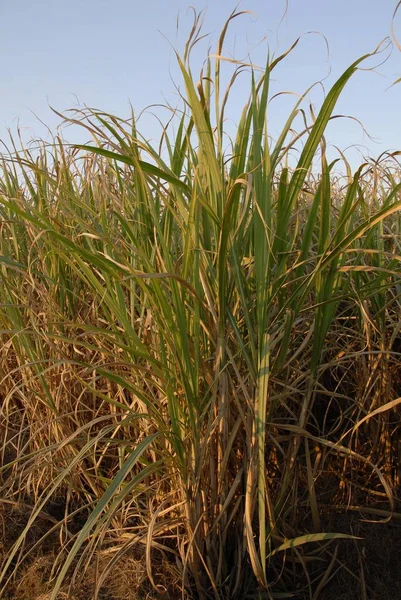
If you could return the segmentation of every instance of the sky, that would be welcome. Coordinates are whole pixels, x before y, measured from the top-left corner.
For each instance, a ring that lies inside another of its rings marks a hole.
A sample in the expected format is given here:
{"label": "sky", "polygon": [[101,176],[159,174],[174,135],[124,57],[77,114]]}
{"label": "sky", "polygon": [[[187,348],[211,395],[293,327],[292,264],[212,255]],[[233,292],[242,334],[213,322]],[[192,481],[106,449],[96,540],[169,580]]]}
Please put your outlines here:
{"label": "sky", "polygon": [[[209,35],[194,50],[192,69],[197,75],[209,50],[214,53],[220,30],[236,4],[227,0],[201,1],[195,0],[0,0],[0,139],[7,142],[9,128],[14,134],[18,126],[25,140],[48,137],[47,125],[53,132],[62,120],[49,107],[62,112],[85,104],[125,118],[129,116],[131,103],[137,115],[149,105],[178,104],[178,89],[183,90],[183,84],[176,61],[175,50],[181,53],[192,24],[191,4],[197,11],[204,10],[204,32]],[[315,82],[320,82],[307,97],[317,110],[330,87],[353,61],[366,53],[372,52],[383,39],[391,35],[391,19],[398,0],[287,0],[241,0],[237,9],[253,12],[235,19],[229,29],[223,54],[263,66],[268,52],[277,56],[286,50],[297,37],[302,36],[296,48],[274,72],[271,92],[288,91],[300,94]],[[391,86],[401,75],[401,51],[387,48],[383,53],[367,60],[363,67],[378,69],[358,71],[348,84],[336,106],[335,113],[350,115],[356,119],[335,119],[327,129],[327,141],[332,152],[339,146],[355,165],[366,153],[376,158],[382,151],[401,149],[401,84]],[[275,137],[296,99],[293,94],[278,96],[270,105],[270,134]],[[157,106],[145,112],[140,121],[140,132],[148,139],[156,138],[159,131],[156,115],[164,121],[169,113]],[[235,126],[249,90],[244,79],[243,85],[239,82],[231,101],[228,117]],[[63,133],[66,141],[80,143],[89,136],[71,127]],[[401,9],[395,20],[395,30],[401,40]],[[228,62],[224,72],[226,81],[233,69]]]}

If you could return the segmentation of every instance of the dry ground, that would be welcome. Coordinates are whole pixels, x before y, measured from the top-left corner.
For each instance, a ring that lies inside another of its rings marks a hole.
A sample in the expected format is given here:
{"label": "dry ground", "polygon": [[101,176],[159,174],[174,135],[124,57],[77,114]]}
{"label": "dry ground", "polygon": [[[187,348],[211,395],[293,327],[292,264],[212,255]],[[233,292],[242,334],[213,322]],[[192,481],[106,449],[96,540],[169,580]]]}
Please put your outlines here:
{"label": "dry ground", "polygon": [[[325,529],[354,534],[363,538],[360,542],[338,542],[337,561],[331,573],[330,580],[313,600],[396,600],[401,598],[401,522],[377,523],[363,521],[359,514],[347,513],[330,515],[325,524]],[[97,600],[150,600],[158,598],[177,600],[181,598],[181,590],[170,564],[155,557],[154,572],[155,583],[160,586],[158,593],[148,581],[144,557],[137,552],[126,554],[112,569],[98,593]],[[18,570],[18,577],[11,580],[3,598],[7,600],[49,600],[51,587],[50,577],[55,558],[60,550],[58,535],[53,533],[43,543],[26,561],[25,565]],[[98,576],[108,563],[110,555],[100,554],[80,581],[68,581],[58,596],[58,600],[91,600],[96,597],[94,591]],[[0,559],[5,558],[9,549],[24,527],[29,513],[27,509],[1,504],[0,515]],[[53,519],[44,517],[32,528],[27,543],[31,547],[53,524]],[[311,598],[307,592],[302,592],[293,596],[304,600]],[[254,599],[266,597],[255,591]]]}

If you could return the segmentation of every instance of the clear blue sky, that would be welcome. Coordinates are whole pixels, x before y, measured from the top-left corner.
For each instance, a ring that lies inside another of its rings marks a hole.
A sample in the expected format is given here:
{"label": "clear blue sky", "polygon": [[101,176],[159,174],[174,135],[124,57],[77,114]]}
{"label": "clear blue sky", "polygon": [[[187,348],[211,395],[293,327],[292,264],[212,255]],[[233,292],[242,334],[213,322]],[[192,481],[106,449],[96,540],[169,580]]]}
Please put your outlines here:
{"label": "clear blue sky", "polygon": [[[7,128],[15,129],[18,121],[26,139],[36,136],[46,137],[46,130],[30,110],[53,129],[61,121],[50,111],[49,104],[61,111],[76,106],[77,102],[112,112],[122,117],[129,116],[129,100],[137,112],[148,105],[165,102],[176,103],[176,92],[173,81],[182,85],[172,46],[181,51],[191,24],[192,14],[188,7],[191,3],[197,10],[206,9],[204,30],[212,36],[194,56],[194,70],[196,74],[210,42],[214,51],[219,31],[236,3],[226,0],[202,1],[194,0],[4,0],[0,4],[1,91],[0,100],[0,139],[7,139]],[[242,0],[238,8],[254,12],[234,21],[227,37],[226,53],[245,59],[248,52],[255,63],[263,64],[268,45],[271,52],[280,53],[298,36],[309,31],[320,32],[304,36],[297,48],[275,73],[274,90],[289,90],[300,93],[315,81],[323,79],[331,68],[331,73],[324,83],[326,90],[357,57],[372,50],[382,39],[391,34],[391,19],[397,0],[289,0],[287,13],[280,25],[286,0]],[[378,69],[380,74],[361,72],[349,83],[334,112],[352,115],[361,120],[376,142],[372,142],[354,121],[337,119],[328,130],[328,142],[344,148],[351,144],[363,144],[375,156],[385,149],[401,149],[401,84],[388,89],[392,82],[401,76],[401,53],[395,49],[390,59]],[[295,98],[283,96],[271,104],[271,134],[276,133]],[[157,131],[155,118],[148,116],[142,120],[141,132],[150,139]],[[245,90],[240,85],[229,114],[234,120],[239,116]],[[318,86],[311,95],[310,100],[318,106],[324,95]],[[79,141],[75,129],[64,133],[69,142]],[[401,39],[401,14],[396,23],[396,29]],[[331,48],[328,56],[323,34]],[[367,66],[379,63],[377,59],[368,61]],[[177,14],[181,16],[177,35]]]}

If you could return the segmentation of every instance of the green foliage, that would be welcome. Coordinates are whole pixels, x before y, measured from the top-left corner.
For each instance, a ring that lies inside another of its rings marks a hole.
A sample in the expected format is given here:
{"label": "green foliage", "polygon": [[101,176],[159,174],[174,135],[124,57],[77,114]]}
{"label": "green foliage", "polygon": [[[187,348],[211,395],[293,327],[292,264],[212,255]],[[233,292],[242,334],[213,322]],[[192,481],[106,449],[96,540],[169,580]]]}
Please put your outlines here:
{"label": "green foliage", "polygon": [[[200,23],[197,18],[183,58],[177,56],[186,90],[182,114],[177,111],[164,129],[159,149],[139,137],[134,115],[130,121],[88,110],[82,123],[92,134],[94,142],[70,148],[59,139],[35,153],[25,149],[3,159],[0,186],[0,336],[1,424],[6,449],[11,443],[16,455],[2,466],[4,497],[33,500],[36,508],[4,564],[1,579],[4,589],[32,524],[54,496],[66,493],[65,516],[58,525],[66,543],[54,568],[54,600],[69,569],[91,560],[97,547],[113,543],[118,554],[144,543],[149,577],[152,582],[151,548],[171,556],[184,588],[203,598],[242,598],[254,583],[284,596],[292,591],[294,558],[304,565],[329,559],[330,543],[342,536],[320,530],[321,482],[328,473],[357,492],[369,471],[372,491],[379,485],[391,511],[395,507],[391,489],[396,458],[389,412],[398,410],[397,385],[400,292],[399,219],[401,184],[390,163],[364,165],[341,181],[326,160],[324,133],[343,88],[367,55],[353,63],[332,87],[312,125],[295,138],[303,145],[295,169],[286,161],[294,141],[293,124],[304,96],[297,102],[275,146],[269,135],[270,73],[289,52],[274,60],[269,58],[260,79],[250,67],[250,96],[238,120],[236,135],[227,151],[224,112],[235,87],[238,68],[223,95],[220,89],[224,39],[233,13],[222,32],[213,68],[211,59],[197,84],[189,68],[191,47],[200,39]],[[70,531],[78,510],[86,518],[78,534]],[[313,160],[321,153],[319,174]]]}

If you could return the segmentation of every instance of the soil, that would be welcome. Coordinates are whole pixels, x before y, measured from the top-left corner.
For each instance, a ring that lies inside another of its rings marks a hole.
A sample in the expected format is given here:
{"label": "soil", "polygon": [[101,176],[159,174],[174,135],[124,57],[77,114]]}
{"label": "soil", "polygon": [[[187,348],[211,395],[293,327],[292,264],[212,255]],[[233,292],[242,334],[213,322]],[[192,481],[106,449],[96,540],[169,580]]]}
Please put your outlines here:
{"label": "soil", "polygon": [[[311,595],[304,580],[303,590],[292,596],[301,600],[377,600],[398,600],[401,596],[401,521],[371,522],[357,513],[345,512],[331,515],[322,519],[322,530],[352,534],[363,539],[357,541],[345,540],[333,542],[328,548],[328,553],[321,569],[327,569],[328,557],[337,554],[326,584],[319,591],[313,577],[313,567],[311,571]],[[110,556],[98,555],[80,581],[67,581],[56,600],[116,600],[153,600],[157,598],[168,600],[181,600],[182,592],[175,572],[168,564],[161,561],[155,563],[154,574],[155,582],[160,586],[157,592],[148,581],[144,557],[135,552],[124,555],[107,576],[96,598],[94,591],[98,575],[108,563]],[[10,572],[11,578],[2,598],[6,600],[49,600],[52,587],[51,573],[56,557],[60,551],[60,539],[54,532],[16,569]],[[22,531],[29,515],[28,507],[18,507],[0,503],[0,561],[4,560],[12,545]],[[55,517],[46,518],[45,512],[29,533],[24,553],[51,528]],[[255,590],[254,600],[269,597]],[[316,567],[316,583],[323,573]],[[292,582],[286,582],[287,593]]]}

